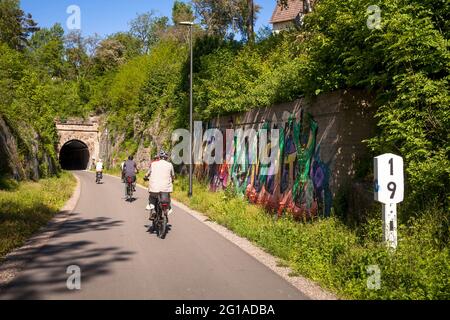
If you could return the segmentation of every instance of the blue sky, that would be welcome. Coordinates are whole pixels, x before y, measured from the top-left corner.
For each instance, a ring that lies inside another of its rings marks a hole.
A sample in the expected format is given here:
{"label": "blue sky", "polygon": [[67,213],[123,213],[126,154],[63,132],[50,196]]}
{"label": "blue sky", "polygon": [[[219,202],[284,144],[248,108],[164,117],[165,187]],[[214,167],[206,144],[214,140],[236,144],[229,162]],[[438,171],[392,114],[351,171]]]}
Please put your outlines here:
{"label": "blue sky", "polygon": [[[33,15],[35,21],[38,22],[40,27],[49,27],[58,22],[66,29],[66,22],[69,16],[66,12],[67,8],[71,5],[76,5],[80,7],[81,11],[81,27],[84,35],[92,35],[96,33],[102,36],[108,35],[120,31],[128,31],[128,22],[134,18],[137,13],[141,13],[153,10],[159,15],[171,16],[171,11],[174,0],[71,0],[21,0],[21,5],[24,11]],[[262,26],[269,25],[269,21],[275,6],[276,0],[255,0],[262,8],[256,27],[256,32]]]}

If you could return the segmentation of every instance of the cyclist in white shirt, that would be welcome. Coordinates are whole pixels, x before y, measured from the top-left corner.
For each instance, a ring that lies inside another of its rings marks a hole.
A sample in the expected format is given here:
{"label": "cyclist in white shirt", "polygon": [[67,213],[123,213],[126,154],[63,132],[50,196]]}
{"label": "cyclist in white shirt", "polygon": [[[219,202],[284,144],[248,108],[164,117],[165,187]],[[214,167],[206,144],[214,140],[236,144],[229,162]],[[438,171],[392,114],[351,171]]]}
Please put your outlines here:
{"label": "cyclist in white shirt", "polygon": [[101,159],[100,158],[96,164],[95,163],[96,173],[96,183],[100,183],[103,178],[103,170],[104,168],[103,163]]}
{"label": "cyclist in white shirt", "polygon": [[103,173],[104,166],[102,161],[100,158],[96,164],[96,172],[99,173]]}
{"label": "cyclist in white shirt", "polygon": [[[170,197],[170,195],[173,191],[173,182],[175,177],[174,168],[172,164],[168,160],[168,156],[165,151],[161,151],[159,155],[159,159],[152,162],[148,171],[145,177],[149,180],[149,203],[156,207],[158,199],[159,193],[168,193]],[[170,209],[169,214],[172,214],[172,209]]]}
{"label": "cyclist in white shirt", "polygon": [[125,165],[127,160],[125,159],[121,164],[122,181],[125,183],[125,170],[124,172]]}

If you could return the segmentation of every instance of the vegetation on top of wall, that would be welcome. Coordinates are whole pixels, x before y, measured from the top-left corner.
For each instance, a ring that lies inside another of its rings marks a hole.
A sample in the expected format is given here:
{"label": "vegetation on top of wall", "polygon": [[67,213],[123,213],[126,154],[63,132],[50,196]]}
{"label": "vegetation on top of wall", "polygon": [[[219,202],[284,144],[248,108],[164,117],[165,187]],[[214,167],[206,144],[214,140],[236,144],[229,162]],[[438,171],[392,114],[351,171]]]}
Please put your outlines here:
{"label": "vegetation on top of wall", "polygon": [[221,115],[245,111],[254,108],[266,106],[282,102],[292,101],[299,97],[303,92],[299,82],[302,63],[302,56],[297,56],[291,48],[295,39],[292,34],[276,36],[271,36],[252,46],[244,46],[238,49],[228,46],[220,48],[210,54],[200,58],[199,71],[196,76],[195,97],[196,112],[204,119],[209,119]]}

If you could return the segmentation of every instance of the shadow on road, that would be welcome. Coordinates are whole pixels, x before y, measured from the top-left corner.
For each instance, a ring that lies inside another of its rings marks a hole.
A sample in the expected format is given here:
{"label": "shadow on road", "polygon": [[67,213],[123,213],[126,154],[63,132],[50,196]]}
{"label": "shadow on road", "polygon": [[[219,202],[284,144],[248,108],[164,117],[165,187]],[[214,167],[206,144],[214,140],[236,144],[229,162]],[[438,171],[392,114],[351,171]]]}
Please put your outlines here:
{"label": "shadow on road", "polygon": [[[156,237],[156,231],[154,231],[152,227],[152,223],[151,222],[147,225],[145,225],[145,229],[146,228],[148,233],[152,235],[155,235]],[[167,229],[165,237],[166,239],[167,237],[170,233],[172,229],[172,225],[170,224],[167,225]]]}
{"label": "shadow on road", "polygon": [[99,217],[92,219],[77,218],[78,214],[72,214],[74,217],[65,222],[60,223],[56,223],[52,228],[55,232],[53,237],[61,237],[66,236],[70,234],[75,234],[93,231],[104,231],[108,230],[112,228],[121,226],[124,222],[105,217]]}
{"label": "shadow on road", "polygon": [[[68,290],[66,283],[71,274],[67,274],[67,267],[72,266],[79,266],[81,271],[81,285],[85,284],[95,277],[105,276],[111,273],[114,264],[129,260],[135,252],[127,251],[117,247],[99,247],[96,243],[89,241],[62,242],[58,240],[56,244],[49,244],[37,249],[22,249],[14,260],[25,265],[26,269],[21,272],[13,281],[4,287],[0,287],[0,299],[9,299],[28,300],[43,299],[57,295],[63,298],[68,297],[77,292]],[[52,224],[50,228],[55,232],[53,237],[61,239],[69,235],[93,231],[104,231],[122,225],[124,221],[115,221],[109,218],[100,217],[93,219],[84,219],[75,217],[65,222]],[[41,295],[45,292],[46,296]]]}

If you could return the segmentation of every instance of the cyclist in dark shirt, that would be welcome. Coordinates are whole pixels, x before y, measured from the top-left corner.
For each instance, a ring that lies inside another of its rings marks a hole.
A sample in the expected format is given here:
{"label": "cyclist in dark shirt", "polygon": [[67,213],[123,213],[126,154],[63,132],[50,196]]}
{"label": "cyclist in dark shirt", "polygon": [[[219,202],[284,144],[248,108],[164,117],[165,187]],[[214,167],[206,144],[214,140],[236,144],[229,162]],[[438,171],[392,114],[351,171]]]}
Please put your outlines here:
{"label": "cyclist in dark shirt", "polygon": [[136,175],[138,172],[137,165],[134,160],[133,156],[129,156],[128,161],[126,161],[123,167],[123,176],[125,177],[125,181],[127,181],[129,176],[130,178],[131,176],[133,183],[133,188],[135,192]]}

